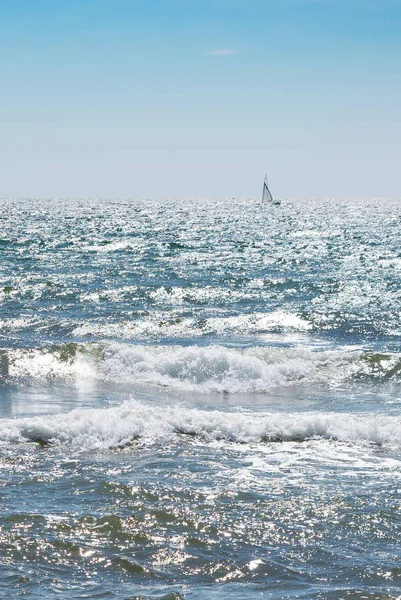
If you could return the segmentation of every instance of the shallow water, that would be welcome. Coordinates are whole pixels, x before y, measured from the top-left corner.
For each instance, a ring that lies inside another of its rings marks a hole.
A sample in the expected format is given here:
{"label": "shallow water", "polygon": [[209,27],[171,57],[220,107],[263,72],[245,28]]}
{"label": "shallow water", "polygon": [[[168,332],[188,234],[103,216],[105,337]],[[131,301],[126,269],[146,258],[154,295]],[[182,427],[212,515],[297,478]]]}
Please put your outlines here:
{"label": "shallow water", "polygon": [[280,207],[266,207],[250,200],[0,200],[0,466],[2,470],[0,544],[0,597],[146,599],[211,598],[400,599],[400,536],[401,415],[400,232],[401,202],[396,200],[283,200]]}

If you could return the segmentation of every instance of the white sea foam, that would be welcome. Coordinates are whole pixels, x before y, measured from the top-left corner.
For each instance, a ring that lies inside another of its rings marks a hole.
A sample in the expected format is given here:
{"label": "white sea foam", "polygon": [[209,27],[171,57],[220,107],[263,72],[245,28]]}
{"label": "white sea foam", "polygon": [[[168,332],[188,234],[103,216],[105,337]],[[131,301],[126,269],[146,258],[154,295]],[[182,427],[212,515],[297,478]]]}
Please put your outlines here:
{"label": "white sea foam", "polygon": [[[277,331],[308,331],[313,327],[308,321],[293,313],[281,310],[277,310],[270,313],[256,313],[226,317],[214,316],[205,319],[185,318],[172,314],[167,320],[163,313],[154,313],[151,318],[132,321],[123,321],[116,323],[105,323],[89,322],[74,329],[72,335],[76,337],[91,335],[102,338],[144,339],[166,337],[187,337],[189,331],[192,337],[219,334],[256,334]],[[178,303],[182,301],[177,295],[174,300]]]}
{"label": "white sea foam", "polygon": [[0,420],[0,438],[2,442],[16,443],[28,440],[68,445],[81,450],[116,447],[128,444],[137,437],[151,442],[162,439],[169,439],[178,434],[194,435],[207,442],[219,440],[241,443],[264,443],[286,441],[303,441],[316,438],[329,439],[358,444],[377,444],[399,449],[401,445],[401,418],[361,414],[311,413],[286,414],[280,413],[248,413],[199,410],[185,406],[166,407],[162,406],[153,407],[134,401],[129,401],[119,406],[105,409],[77,410],[64,414]]}
{"label": "white sea foam", "polygon": [[181,287],[177,286],[168,288],[162,286],[150,292],[149,297],[152,301],[158,304],[165,304],[180,305],[186,302],[190,303],[197,302],[201,303],[210,302],[234,302],[251,296],[251,294],[247,294],[242,290],[234,290],[211,286],[197,287]]}
{"label": "white sea foam", "polygon": [[387,268],[391,268],[399,270],[401,269],[401,258],[395,257],[394,258],[384,259],[382,259],[378,261],[380,265]]}
{"label": "white sea foam", "polygon": [[84,248],[85,250],[103,253],[113,252],[117,251],[126,250],[130,250],[134,252],[142,253],[144,251],[145,245],[142,240],[132,239],[124,239],[111,242],[107,244],[89,245]]}
{"label": "white sea foam", "polygon": [[345,376],[354,363],[355,357],[352,353],[334,353],[328,352],[316,353],[304,350],[295,350],[271,348],[233,349],[218,346],[204,347],[153,347],[112,344],[105,347],[101,367],[102,377],[113,380],[122,380],[145,384],[155,384],[185,391],[242,393],[247,392],[263,392],[275,387],[291,385],[303,380],[319,381],[326,380],[329,373],[332,381]]}
{"label": "white sea foam", "polygon": [[35,317],[29,317],[25,317],[13,318],[4,320],[0,318],[0,332],[5,331],[9,332],[21,330],[29,328],[33,326],[41,328],[44,325],[45,321],[44,319]]}
{"label": "white sea foam", "polygon": [[[201,393],[220,392],[234,393],[265,392],[273,388],[290,385],[304,381],[318,383],[322,382],[334,385],[365,366],[360,360],[361,352],[313,351],[306,349],[295,349],[266,347],[243,349],[209,346],[205,347],[151,346],[110,343],[102,345],[97,344],[61,346],[50,350],[12,350],[7,353],[7,375],[16,380],[24,378],[43,379],[83,379],[87,378],[120,382],[137,386],[147,385],[168,387],[175,390]],[[390,360],[389,369],[394,364]]]}
{"label": "white sea foam", "polygon": [[117,302],[125,298],[128,298],[132,301],[138,297],[138,293],[140,289],[138,286],[125,286],[118,288],[105,290],[92,292],[81,294],[80,299],[83,302],[94,303],[98,303],[102,301],[109,302]]}
{"label": "white sea foam", "polygon": [[86,379],[115,382],[131,385],[133,389],[138,386],[151,386],[166,387],[176,391],[202,393],[263,393],[273,389],[298,384],[335,386],[353,378],[369,378],[378,381],[398,382],[401,371],[401,361],[398,355],[369,355],[355,349],[332,350],[307,348],[257,347],[242,349],[219,346],[162,346],[132,345],[117,343],[79,345],[69,344],[54,347],[49,349],[11,350],[2,353],[2,368],[0,376],[17,380],[28,378],[39,380],[62,379],[81,381]]}

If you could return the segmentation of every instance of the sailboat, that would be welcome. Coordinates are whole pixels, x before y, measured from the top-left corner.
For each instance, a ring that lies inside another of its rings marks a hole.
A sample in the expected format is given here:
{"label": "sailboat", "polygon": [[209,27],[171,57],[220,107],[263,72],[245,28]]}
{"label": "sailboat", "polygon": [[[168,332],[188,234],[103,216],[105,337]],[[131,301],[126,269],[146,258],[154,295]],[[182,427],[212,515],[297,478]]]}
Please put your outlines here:
{"label": "sailboat", "polygon": [[268,186],[267,175],[265,175],[264,183],[263,185],[262,202],[265,203],[276,205],[280,205],[280,203],[278,200],[274,200]]}

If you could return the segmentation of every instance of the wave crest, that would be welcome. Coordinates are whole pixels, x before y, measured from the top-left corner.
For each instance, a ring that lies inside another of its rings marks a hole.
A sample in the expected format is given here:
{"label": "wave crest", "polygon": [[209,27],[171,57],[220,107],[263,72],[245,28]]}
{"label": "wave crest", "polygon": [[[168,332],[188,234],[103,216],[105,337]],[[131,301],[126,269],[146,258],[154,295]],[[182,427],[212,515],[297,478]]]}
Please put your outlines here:
{"label": "wave crest", "polygon": [[0,441],[16,443],[26,441],[67,445],[79,450],[88,450],[126,446],[138,437],[150,441],[170,438],[180,433],[197,437],[209,442],[219,440],[240,443],[261,443],[309,440],[319,438],[362,444],[373,444],[399,448],[401,437],[401,417],[327,413],[323,415],[316,413],[253,413],[209,411],[179,406],[173,407],[153,407],[134,401],[129,401],[119,406],[105,409],[75,410],[67,414],[0,420]]}
{"label": "wave crest", "polygon": [[305,382],[316,385],[322,384],[334,386],[347,380],[373,380],[379,382],[400,382],[401,362],[399,355],[372,354],[355,351],[314,351],[309,349],[264,347],[242,349],[217,346],[197,347],[128,345],[115,343],[103,344],[80,344],[70,343],[43,350],[10,350],[0,354],[0,377],[15,379],[29,378],[38,380],[53,379],[83,379],[87,378],[120,382],[136,386],[151,385],[167,387],[175,390],[202,393],[263,393],[272,389]]}

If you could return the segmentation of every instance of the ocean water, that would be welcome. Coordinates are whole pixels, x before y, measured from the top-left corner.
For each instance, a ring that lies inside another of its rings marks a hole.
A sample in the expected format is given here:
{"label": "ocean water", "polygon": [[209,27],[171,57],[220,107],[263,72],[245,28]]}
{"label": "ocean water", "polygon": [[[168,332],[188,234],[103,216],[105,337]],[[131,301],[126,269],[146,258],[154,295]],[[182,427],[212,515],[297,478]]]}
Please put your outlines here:
{"label": "ocean water", "polygon": [[280,207],[263,206],[257,200],[12,200],[0,200],[0,598],[140,600],[292,598],[309,599],[384,600],[401,599],[401,234],[401,202],[396,200],[283,200]]}

